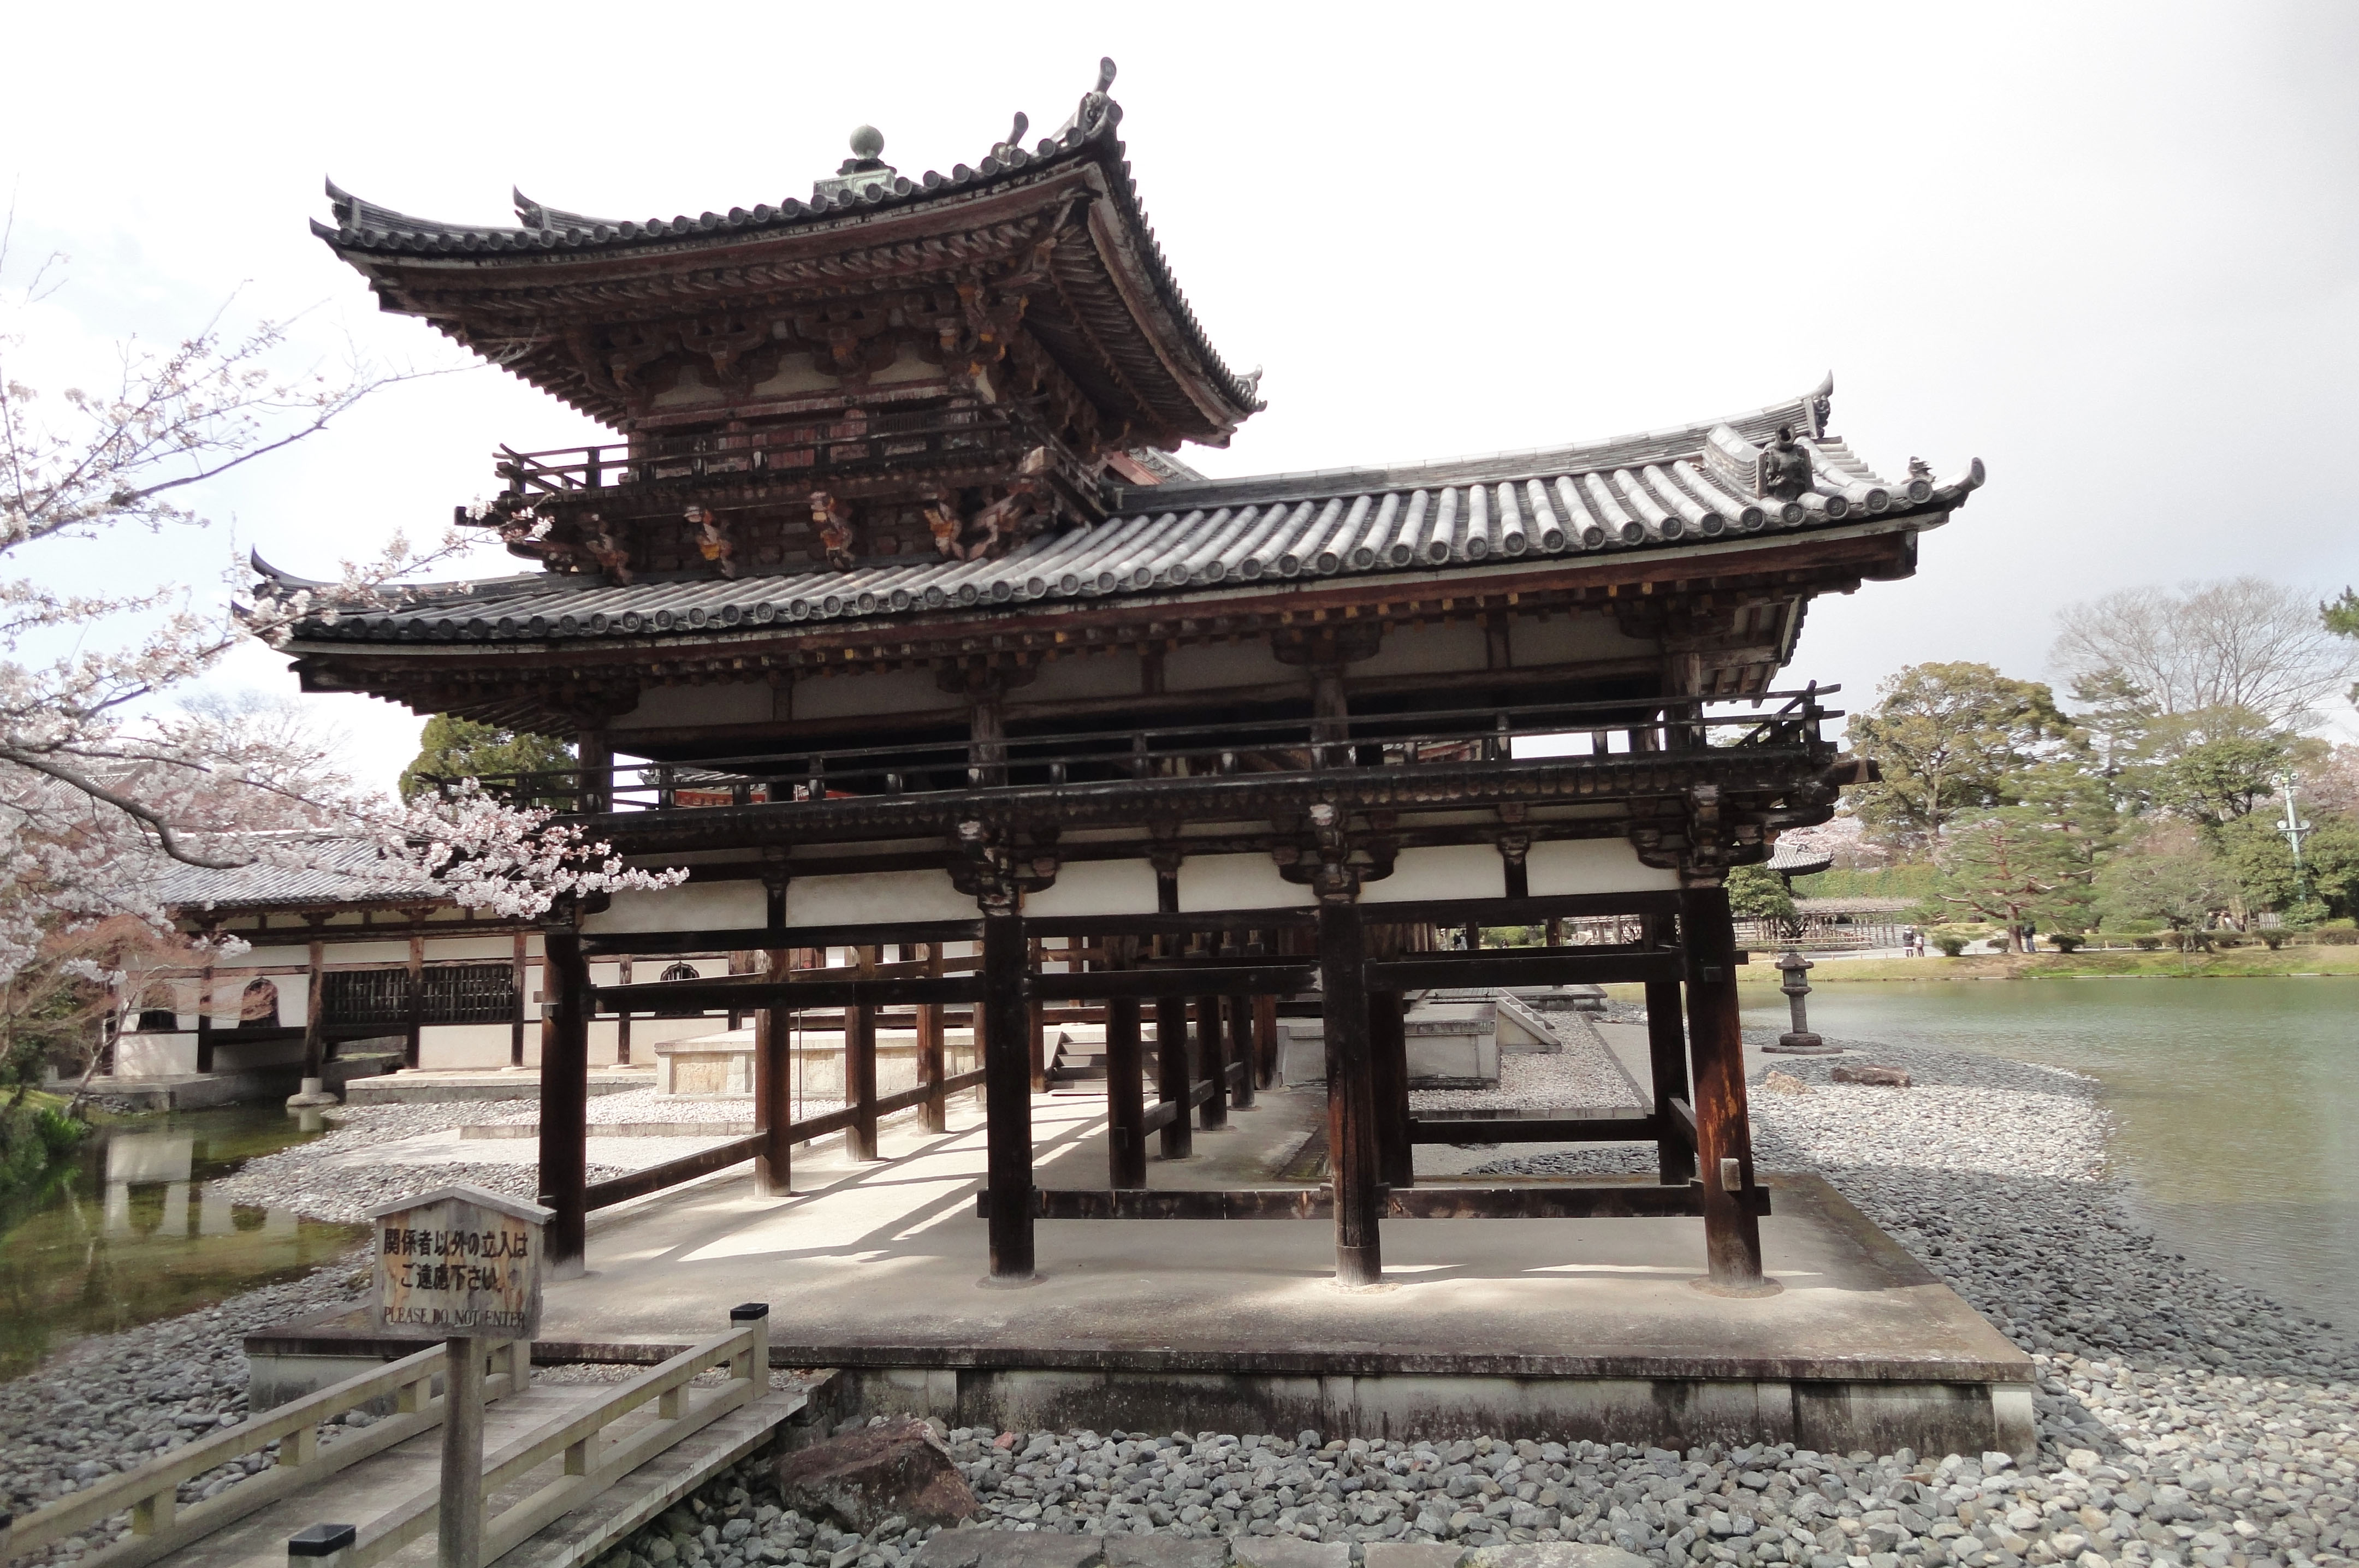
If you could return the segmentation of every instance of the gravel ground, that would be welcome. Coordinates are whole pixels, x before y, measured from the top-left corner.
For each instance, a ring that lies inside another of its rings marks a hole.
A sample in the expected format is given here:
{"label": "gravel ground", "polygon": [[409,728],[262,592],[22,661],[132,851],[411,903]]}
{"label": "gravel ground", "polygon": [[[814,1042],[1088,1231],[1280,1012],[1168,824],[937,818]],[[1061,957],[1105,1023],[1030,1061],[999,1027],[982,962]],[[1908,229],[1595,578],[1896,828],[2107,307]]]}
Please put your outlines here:
{"label": "gravel ground", "polygon": [[[679,1123],[699,1121],[744,1122],[754,1119],[753,1097],[665,1097],[649,1087],[591,1098],[587,1122],[592,1126],[649,1122]],[[532,1123],[538,1119],[538,1101],[496,1102],[477,1108],[481,1113],[463,1118],[465,1124],[484,1125]],[[808,1098],[796,1103],[799,1116],[817,1116],[838,1108],[840,1101]]]}
{"label": "gravel ground", "polygon": [[1560,1012],[1549,1018],[1565,1044],[1560,1053],[1501,1053],[1501,1081],[1495,1089],[1413,1090],[1410,1098],[1413,1109],[1635,1107],[1641,1103],[1640,1092],[1585,1018]]}
{"label": "gravel ground", "polygon": [[[2292,1568],[2345,1563],[2359,1547],[2359,1353],[2330,1329],[2168,1254],[2132,1223],[2104,1168],[2104,1119],[2088,1079],[1993,1058],[1872,1046],[1868,1059],[1908,1068],[1917,1085],[1906,1091],[1832,1085],[1828,1060],[1780,1059],[1776,1069],[1805,1082],[1803,1094],[1754,1093],[1756,1134],[1766,1165],[1821,1171],[2038,1360],[2039,1447],[2035,1455],[1821,1455],[1786,1446],[1670,1451],[1592,1444],[1334,1443],[1264,1435],[950,1432],[950,1445],[997,1529],[1296,1536],[1334,1541],[1447,1540],[1467,1546],[1562,1539],[1618,1545],[1663,1563],[1807,1563],[1812,1568],[2036,1568],[2068,1561],[2082,1568]],[[184,1419],[234,1414],[245,1379],[237,1337],[245,1326],[342,1296],[349,1266],[207,1313],[89,1345],[0,1392],[7,1488],[19,1506],[55,1495],[82,1464],[125,1462],[176,1439]],[[751,1465],[717,1479],[601,1563],[601,1568],[739,1568],[756,1562],[897,1568],[924,1538],[906,1529],[854,1538],[779,1511]],[[1492,1165],[1555,1172],[1644,1167],[1583,1152]]]}

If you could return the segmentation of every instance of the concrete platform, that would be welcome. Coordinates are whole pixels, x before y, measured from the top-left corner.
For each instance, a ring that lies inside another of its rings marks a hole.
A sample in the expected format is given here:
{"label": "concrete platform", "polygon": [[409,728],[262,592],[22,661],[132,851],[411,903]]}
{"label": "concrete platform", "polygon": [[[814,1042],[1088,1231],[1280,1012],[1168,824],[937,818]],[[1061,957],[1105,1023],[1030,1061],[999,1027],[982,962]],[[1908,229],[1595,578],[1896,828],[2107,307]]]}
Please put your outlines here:
{"label": "concrete platform", "polygon": [[[539,1075],[537,1067],[483,1070],[407,1070],[385,1077],[359,1079],[345,1087],[346,1103],[353,1105],[537,1099],[539,1094]],[[596,1096],[653,1087],[656,1078],[653,1064],[623,1066],[595,1066],[588,1069],[588,1093]]]}
{"label": "concrete platform", "polygon": [[[798,1166],[808,1190],[780,1200],[755,1197],[743,1167],[592,1217],[587,1275],[548,1287],[540,1357],[649,1361],[740,1300],[768,1300],[776,1364],[843,1368],[843,1409],[937,1414],[955,1424],[1288,1432],[1413,1438],[1473,1433],[1613,1441],[1792,1441],[1824,1451],[2023,1452],[2032,1444],[2031,1362],[1817,1177],[1769,1177],[1776,1213],[1763,1224],[1768,1268],[1781,1293],[1735,1301],[1696,1290],[1704,1248],[1700,1219],[1386,1221],[1384,1286],[1349,1292],[1332,1284],[1331,1227],[1293,1220],[1041,1222],[1038,1283],[1016,1289],[984,1284],[985,1229],[973,1212],[985,1147],[979,1118],[962,1102],[946,1135],[889,1130],[882,1162],[850,1167],[839,1156]],[[1316,1093],[1277,1091],[1221,1132],[1197,1131],[1195,1158],[1150,1166],[1157,1187],[1288,1186],[1271,1176],[1323,1103]],[[1102,1104],[1060,1095],[1034,1102],[1043,1187],[1104,1184]],[[321,1356],[336,1332],[322,1325],[249,1339],[259,1379],[271,1356]]]}
{"label": "concrete platform", "polygon": [[[141,1111],[186,1111],[251,1103],[280,1103],[300,1087],[302,1070],[299,1064],[201,1074],[171,1075],[145,1077],[92,1077],[89,1091],[94,1095],[133,1101]],[[349,1093],[351,1085],[375,1081],[377,1075],[392,1073],[399,1067],[402,1054],[397,1048],[389,1052],[352,1049],[322,1065],[326,1087]]]}

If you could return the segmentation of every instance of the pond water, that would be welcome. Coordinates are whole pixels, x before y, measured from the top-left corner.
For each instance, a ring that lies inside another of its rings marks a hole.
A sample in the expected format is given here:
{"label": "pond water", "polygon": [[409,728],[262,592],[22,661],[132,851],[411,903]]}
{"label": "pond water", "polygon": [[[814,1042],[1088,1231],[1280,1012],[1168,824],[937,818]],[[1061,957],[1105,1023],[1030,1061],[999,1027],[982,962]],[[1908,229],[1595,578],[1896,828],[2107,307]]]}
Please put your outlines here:
{"label": "pond water", "polygon": [[96,1130],[73,1161],[35,1189],[0,1201],[0,1379],[16,1376],[82,1334],[113,1332],[200,1308],[245,1290],[300,1275],[354,1245],[365,1227],[319,1223],[279,1210],[233,1205],[212,1188],[250,1159],[321,1134],[316,1111],[309,1120],[274,1106],[230,1108],[136,1120]]}
{"label": "pond water", "polygon": [[[2113,1156],[2139,1218],[2180,1254],[2267,1291],[2285,1306],[2345,1327],[2359,1325],[2359,978],[1837,983],[1817,987],[1808,1000],[1812,1028],[1834,1040],[1917,1044],[1987,1053],[2075,1069],[2098,1078],[2116,1123]],[[1772,987],[1745,987],[1747,1025],[1788,1028],[1785,1000]]]}

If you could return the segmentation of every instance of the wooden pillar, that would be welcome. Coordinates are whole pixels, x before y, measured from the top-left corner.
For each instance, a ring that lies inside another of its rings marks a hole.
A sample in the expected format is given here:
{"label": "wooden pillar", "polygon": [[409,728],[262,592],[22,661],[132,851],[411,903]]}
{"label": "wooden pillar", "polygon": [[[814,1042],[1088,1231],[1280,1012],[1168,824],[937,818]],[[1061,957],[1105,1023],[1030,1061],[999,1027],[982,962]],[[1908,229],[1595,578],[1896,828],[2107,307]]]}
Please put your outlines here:
{"label": "wooden pillar", "polygon": [[1228,1062],[1244,1065],[1230,1099],[1233,1108],[1250,1108],[1254,1106],[1259,1068],[1255,1047],[1253,1008],[1256,999],[1242,996],[1227,998],[1225,1010],[1229,1027],[1230,1047],[1225,1056]]}
{"label": "wooden pillar", "polygon": [[[843,1009],[844,1070],[847,1099],[855,1108],[855,1120],[849,1131],[850,1152],[854,1159],[866,1162],[878,1159],[876,1101],[876,1045],[875,1010],[866,1005]],[[862,946],[856,950],[856,972],[871,976],[875,968],[876,948]]]}
{"label": "wooden pillar", "polygon": [[[788,1054],[792,1033],[792,1011],[774,1005],[756,1011],[754,1089],[756,1130],[766,1138],[756,1162],[756,1185],[758,1195],[779,1196],[791,1195],[791,1076]],[[783,979],[791,963],[791,954],[784,948],[767,951],[768,971],[774,979]]]}
{"label": "wooden pillar", "polygon": [[1354,903],[1332,900],[1320,904],[1319,931],[1324,1044],[1328,1083],[1329,1138],[1333,1190],[1338,1282],[1346,1285],[1372,1285],[1381,1281],[1380,1205],[1368,1035],[1369,1011],[1365,978],[1365,938],[1361,909]]}
{"label": "wooden pillar", "polygon": [[603,813],[611,808],[613,752],[610,736],[603,728],[584,728],[577,731],[577,762],[580,786],[577,792],[577,809],[583,814]]}
{"label": "wooden pillar", "polygon": [[[1669,1105],[1673,1099],[1693,1102],[1689,1076],[1680,986],[1675,979],[1647,981],[1645,986],[1654,1111],[1662,1131],[1658,1137],[1658,1164],[1662,1185],[1684,1185],[1695,1178],[1696,1160],[1684,1136],[1671,1130],[1678,1124]],[[1648,947],[1668,947],[1677,940],[1676,922],[1669,915],[1644,916],[1643,933]]]}
{"label": "wooden pillar", "polygon": [[409,937],[407,980],[406,1033],[404,1054],[404,1066],[414,1069],[420,1065],[424,1001],[424,936],[414,934]]}
{"label": "wooden pillar", "polygon": [[1212,1091],[1201,1107],[1201,1126],[1207,1130],[1225,1129],[1227,1120],[1227,1092],[1225,1083],[1226,1041],[1221,998],[1216,995],[1199,998],[1196,1004],[1197,1069],[1200,1080],[1212,1086]]}
{"label": "wooden pillar", "polygon": [[556,1211],[546,1228],[549,1266],[554,1278],[577,1278],[583,1269],[586,1216],[586,1135],[588,1033],[592,1000],[589,975],[577,932],[551,927],[543,933],[543,1008],[539,1074],[539,1183],[542,1203]]}
{"label": "wooden pillar", "polygon": [[1025,1047],[1030,990],[1027,946],[1021,915],[986,907],[983,926],[983,1014],[986,1035],[987,1188],[989,1195],[990,1279],[1020,1283],[1035,1277],[1031,1094]]}
{"label": "wooden pillar", "polygon": [[327,1054],[324,1032],[324,957],[322,942],[314,938],[309,945],[307,967],[307,1006],[302,1043],[303,1061],[301,1076],[305,1080],[321,1080],[324,1076],[324,1064]]}
{"label": "wooden pillar", "polygon": [[1252,1024],[1255,1041],[1255,1059],[1260,1087],[1271,1087],[1277,1081],[1278,1064],[1278,1043],[1276,1009],[1277,999],[1274,996],[1256,996],[1253,1000]]}
{"label": "wooden pillar", "polygon": [[[945,1066],[943,1010],[940,1003],[927,1003],[916,1008],[916,1021],[919,1083],[935,1091],[925,1101],[920,1109],[922,1130],[930,1133],[947,1132],[947,1097],[940,1090],[947,1076]],[[935,943],[926,945],[926,976],[939,979],[942,973],[942,944]]]}
{"label": "wooden pillar", "polygon": [[[625,1010],[618,1015],[616,1021],[616,1062],[618,1065],[628,1065],[631,1062],[631,1014]],[[618,958],[617,984],[627,986],[633,982],[633,957],[625,954]]]}
{"label": "wooden pillar", "polygon": [[215,1005],[215,971],[209,962],[202,969],[201,974],[197,1019],[197,1059],[196,1069],[199,1074],[209,1074],[213,1070],[214,1041],[213,1010]]}
{"label": "wooden pillar", "polygon": [[1689,887],[1681,895],[1680,928],[1687,952],[1689,1011],[1709,1276],[1714,1285],[1740,1289],[1760,1284],[1763,1278],[1758,1219],[1742,1200],[1754,1183],[1734,964],[1734,937],[1728,897],[1723,887]]}
{"label": "wooden pillar", "polygon": [[524,1065],[525,1039],[527,1002],[527,935],[519,930],[513,937],[512,962],[512,989],[515,1000],[510,1044],[510,1066],[520,1067]]}
{"label": "wooden pillar", "polygon": [[1379,1178],[1389,1186],[1407,1188],[1414,1184],[1413,1146],[1410,1141],[1410,1115],[1406,1056],[1404,1000],[1399,992],[1371,991],[1368,1005],[1368,1043]]}
{"label": "wooden pillar", "polygon": [[1178,1111],[1160,1130],[1160,1155],[1166,1159],[1182,1159],[1192,1155],[1192,1126],[1186,1103],[1191,1082],[1188,1037],[1188,1006],[1184,998],[1162,997],[1156,1000],[1158,1058],[1158,1103],[1177,1103]]}
{"label": "wooden pillar", "polygon": [[1107,1000],[1105,1027],[1109,1131],[1109,1182],[1114,1188],[1142,1188],[1147,1184],[1141,1033],[1141,1002],[1136,997],[1117,997]]}
{"label": "wooden pillar", "polygon": [[[1032,1093],[1045,1093],[1048,1088],[1045,1024],[1042,1005],[1036,1000],[1029,1005],[1027,1021],[1027,1055],[1029,1080]],[[1029,943],[1030,972],[1036,974],[1041,971],[1045,944],[1037,938]]]}

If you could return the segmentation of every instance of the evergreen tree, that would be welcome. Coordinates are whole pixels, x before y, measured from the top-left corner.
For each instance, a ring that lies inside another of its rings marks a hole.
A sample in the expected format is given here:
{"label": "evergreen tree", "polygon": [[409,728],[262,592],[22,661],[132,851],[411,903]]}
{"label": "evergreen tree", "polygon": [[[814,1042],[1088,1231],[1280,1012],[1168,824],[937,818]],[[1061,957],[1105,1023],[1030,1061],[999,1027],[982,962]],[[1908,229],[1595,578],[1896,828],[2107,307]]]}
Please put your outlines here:
{"label": "evergreen tree", "polygon": [[1963,814],[1985,811],[2011,803],[2010,780],[2028,766],[2074,745],[2077,734],[2043,683],[2013,680],[1988,665],[1961,662],[1912,665],[1885,683],[1875,708],[1853,717],[1846,732],[1854,751],[1878,762],[1883,782],[1858,788],[1851,796],[1853,809],[1876,840],[1913,854],[1938,847],[1949,823]]}
{"label": "evergreen tree", "polygon": [[403,799],[415,799],[434,789],[428,778],[478,778],[508,773],[564,771],[573,766],[573,747],[555,738],[531,731],[516,730],[442,713],[429,719],[422,733],[420,752],[401,773],[397,787]]}

